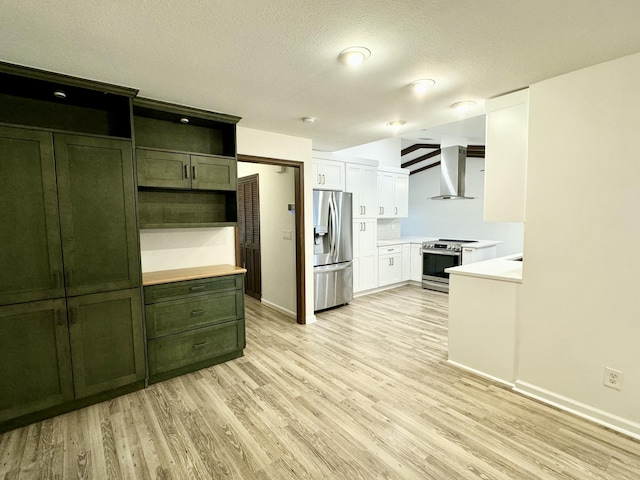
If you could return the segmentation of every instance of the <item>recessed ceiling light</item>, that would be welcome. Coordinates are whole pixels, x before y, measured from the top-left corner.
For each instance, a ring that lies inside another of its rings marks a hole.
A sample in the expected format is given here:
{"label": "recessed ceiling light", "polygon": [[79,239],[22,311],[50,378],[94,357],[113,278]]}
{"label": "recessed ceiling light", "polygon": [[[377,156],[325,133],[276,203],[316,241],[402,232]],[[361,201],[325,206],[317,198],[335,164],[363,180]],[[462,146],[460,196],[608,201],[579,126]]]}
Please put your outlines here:
{"label": "recessed ceiling light", "polygon": [[426,92],[430,88],[434,86],[436,82],[432,79],[422,79],[414,81],[411,85],[415,93],[421,94]]}
{"label": "recessed ceiling light", "polygon": [[387,126],[394,128],[398,128],[406,124],[406,122],[401,120],[395,120],[397,121],[392,121],[387,123]]}
{"label": "recessed ceiling light", "polygon": [[451,108],[455,109],[462,112],[467,110],[471,107],[475,105],[475,102],[471,101],[461,101],[455,103],[451,105]]}
{"label": "recessed ceiling light", "polygon": [[306,124],[314,124],[315,122],[315,118],[311,117],[302,117],[302,122]]}
{"label": "recessed ceiling light", "polygon": [[371,56],[371,51],[364,47],[354,46],[356,47],[350,47],[340,52],[339,57],[341,61],[349,65],[357,65],[361,63],[367,59]]}

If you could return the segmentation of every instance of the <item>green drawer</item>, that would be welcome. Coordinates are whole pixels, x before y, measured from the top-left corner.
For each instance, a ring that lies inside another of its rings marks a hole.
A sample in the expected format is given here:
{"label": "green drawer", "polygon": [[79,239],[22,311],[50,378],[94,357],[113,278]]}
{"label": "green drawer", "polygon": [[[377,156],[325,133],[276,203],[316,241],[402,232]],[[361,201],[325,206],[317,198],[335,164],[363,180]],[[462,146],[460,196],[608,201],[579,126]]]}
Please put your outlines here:
{"label": "green drawer", "polygon": [[151,339],[200,327],[244,318],[244,299],[242,290],[232,290],[225,292],[194,296],[178,300],[160,302],[150,305],[145,307],[146,314],[147,338]]}
{"label": "green drawer", "polygon": [[219,277],[207,278],[147,286],[144,287],[144,294],[145,304],[151,304],[160,301],[165,301],[177,299],[187,296],[213,292],[217,292],[243,288],[243,277],[240,273],[239,275],[227,275]]}
{"label": "green drawer", "polygon": [[245,340],[244,319],[230,322],[161,338],[149,340],[148,345],[148,356],[149,374],[152,376],[215,358],[232,352],[242,350],[245,346]]}

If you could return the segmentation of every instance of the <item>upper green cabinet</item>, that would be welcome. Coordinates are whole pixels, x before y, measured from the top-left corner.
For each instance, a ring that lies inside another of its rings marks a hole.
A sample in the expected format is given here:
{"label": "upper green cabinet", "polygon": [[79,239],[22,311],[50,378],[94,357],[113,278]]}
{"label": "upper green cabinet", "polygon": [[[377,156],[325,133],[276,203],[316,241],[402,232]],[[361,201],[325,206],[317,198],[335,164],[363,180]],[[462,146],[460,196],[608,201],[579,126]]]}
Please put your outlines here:
{"label": "upper green cabinet", "polygon": [[238,117],[136,97],[133,101],[133,115],[136,147],[136,168],[139,191],[138,200],[139,223],[141,228],[154,228],[232,226],[237,224],[237,193],[236,126]]}
{"label": "upper green cabinet", "polygon": [[54,138],[58,183],[59,204],[67,295],[71,296],[136,287],[140,285],[139,255],[135,213],[135,199],[131,142],[123,140],[56,134]]}
{"label": "upper green cabinet", "polygon": [[0,305],[64,297],[62,257],[52,136],[46,132],[6,127],[0,127],[0,226]]}
{"label": "upper green cabinet", "polygon": [[236,160],[218,156],[191,155],[180,153],[137,148],[136,153],[138,186],[143,187],[206,190],[236,190],[237,182],[237,165]]}

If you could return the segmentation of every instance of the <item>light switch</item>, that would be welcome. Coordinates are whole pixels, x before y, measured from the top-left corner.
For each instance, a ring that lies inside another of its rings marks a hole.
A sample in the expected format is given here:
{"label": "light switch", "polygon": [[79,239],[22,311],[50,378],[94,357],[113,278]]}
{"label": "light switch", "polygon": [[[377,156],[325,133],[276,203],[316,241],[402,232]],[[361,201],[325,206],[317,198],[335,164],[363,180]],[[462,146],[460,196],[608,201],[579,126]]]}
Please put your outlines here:
{"label": "light switch", "polygon": [[292,232],[287,230],[283,230],[282,233],[282,238],[287,240],[291,240],[292,238]]}

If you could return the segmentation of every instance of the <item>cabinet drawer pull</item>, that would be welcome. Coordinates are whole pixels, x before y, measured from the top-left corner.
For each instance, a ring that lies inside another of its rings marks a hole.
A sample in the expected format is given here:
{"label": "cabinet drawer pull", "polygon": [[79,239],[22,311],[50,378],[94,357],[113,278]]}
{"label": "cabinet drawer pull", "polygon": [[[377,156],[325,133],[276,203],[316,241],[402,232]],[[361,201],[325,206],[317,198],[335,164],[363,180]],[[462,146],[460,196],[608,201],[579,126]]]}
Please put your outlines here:
{"label": "cabinet drawer pull", "polygon": [[70,307],[68,310],[69,319],[69,323],[72,324],[76,324],[77,322],[77,316],[76,307]]}
{"label": "cabinet drawer pull", "polygon": [[192,166],[192,179],[196,180],[196,166]]}
{"label": "cabinet drawer pull", "polygon": [[186,165],[184,165],[184,178],[187,179],[189,178],[188,170],[188,166]]}
{"label": "cabinet drawer pull", "polygon": [[201,342],[203,343],[198,343],[193,345],[193,349],[196,350],[204,348],[207,344],[207,342]]}
{"label": "cabinet drawer pull", "polygon": [[204,314],[205,312],[205,310],[195,310],[191,312],[191,316],[200,316]]}
{"label": "cabinet drawer pull", "polygon": [[190,287],[190,291],[200,291],[205,289],[206,287],[206,285],[196,285],[198,286],[194,286]]}
{"label": "cabinet drawer pull", "polygon": [[396,207],[394,207],[394,214],[397,215],[398,213],[398,208]]}

